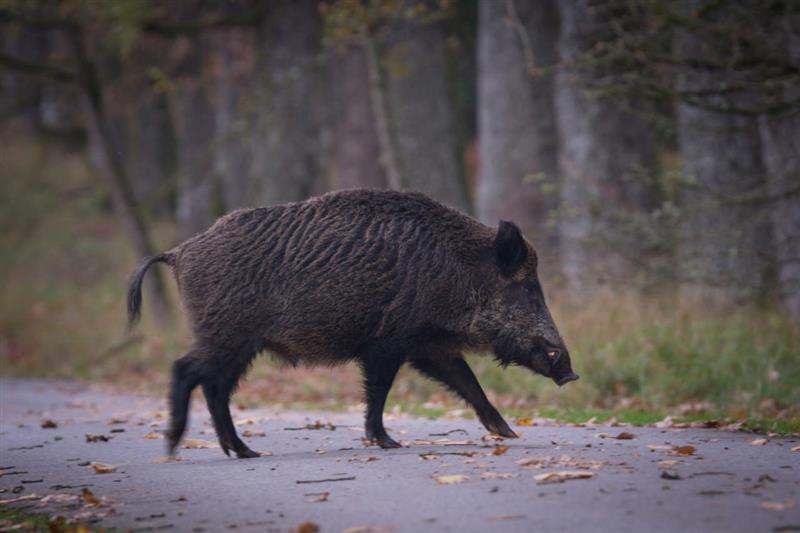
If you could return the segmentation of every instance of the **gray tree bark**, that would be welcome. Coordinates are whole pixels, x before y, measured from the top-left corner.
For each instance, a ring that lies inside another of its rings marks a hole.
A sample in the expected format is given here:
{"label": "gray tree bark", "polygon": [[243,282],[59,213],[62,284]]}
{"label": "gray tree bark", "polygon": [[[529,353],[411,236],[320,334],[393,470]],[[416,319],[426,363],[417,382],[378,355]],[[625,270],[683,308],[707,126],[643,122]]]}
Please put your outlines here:
{"label": "gray tree bark", "polygon": [[259,89],[263,94],[259,131],[263,143],[256,152],[254,171],[259,178],[261,202],[272,204],[303,199],[309,195],[319,177],[320,129],[319,91],[321,73],[319,57],[321,46],[321,22],[318,10],[318,3],[314,0],[299,0],[292,2],[272,2],[258,38],[262,56],[259,69],[263,75]]}
{"label": "gray tree bark", "polygon": [[387,99],[394,143],[396,149],[402,185],[425,193],[454,207],[469,211],[470,207],[464,174],[461,165],[455,129],[454,106],[449,93],[447,74],[445,33],[440,23],[396,22],[391,25],[381,58],[386,73]]}
{"label": "gray tree bark", "polygon": [[[775,246],[777,280],[782,300],[785,306],[793,316],[800,317],[800,107],[795,107],[776,115],[765,115],[760,118],[760,135],[769,191],[774,200],[772,204],[761,208],[770,210]],[[800,16],[796,12],[790,16],[780,18],[770,32],[784,52],[785,59],[794,67],[800,69]],[[781,96],[785,102],[797,101],[800,96],[800,88],[794,86],[783,90]]]}
{"label": "gray tree bark", "polygon": [[563,67],[556,76],[556,104],[560,144],[559,154],[561,215],[559,222],[560,249],[562,270],[568,291],[577,297],[612,280],[629,280],[634,268],[629,258],[641,259],[640,240],[628,237],[630,231],[655,203],[656,197],[650,180],[655,170],[655,152],[651,129],[638,111],[640,104],[625,97],[604,95],[591,89],[601,76],[609,74],[591,64],[587,66],[578,64],[591,59],[590,51],[598,42],[610,38],[610,25],[603,11],[586,0],[557,1],[561,23],[559,46]]}
{"label": "gray tree bark", "polygon": [[178,152],[177,219],[181,238],[186,239],[206,229],[211,223],[215,213],[212,212],[214,184],[215,122],[215,110],[213,105],[207,58],[209,52],[208,43],[201,37],[196,38],[178,37],[172,50],[176,63],[174,79],[175,88],[171,95],[171,107],[178,140]]}
{"label": "gray tree bark", "polygon": [[215,91],[215,144],[217,149],[215,155],[215,175],[219,178],[222,206],[225,212],[257,203],[256,182],[253,172],[253,158],[259,141],[256,132],[256,112],[257,104],[254,93],[256,74],[256,31],[244,28],[218,30],[214,36],[213,83]]}
{"label": "gray tree bark", "polygon": [[376,130],[376,125],[369,92],[370,83],[366,56],[362,46],[354,44],[333,52],[328,68],[331,96],[329,100],[330,113],[329,117],[330,131],[329,163],[326,168],[330,189],[359,187],[383,188],[387,186],[386,174],[380,162],[381,151]]}
{"label": "gray tree bark", "polygon": [[[679,144],[684,164],[684,185],[682,193],[683,224],[679,246],[681,266],[691,294],[698,295],[707,301],[712,298],[723,303],[753,299],[766,288],[773,250],[770,223],[766,210],[758,203],[745,200],[749,195],[765,192],[765,176],[757,116],[716,110],[713,106],[723,106],[730,103],[746,106],[753,94],[713,95],[696,104],[679,103],[677,107],[677,124]],[[737,81],[738,73],[724,70],[726,50],[717,49],[697,33],[681,30],[675,36],[675,53],[679,60],[697,59],[721,65],[715,69],[685,67],[690,70],[676,82],[680,91],[708,91]]]}
{"label": "gray tree bark", "polygon": [[558,170],[556,117],[554,112],[553,75],[537,75],[532,69],[552,66],[557,62],[556,48],[558,23],[556,9],[552,1],[524,2],[515,0],[480,2],[478,38],[478,114],[479,162],[477,196],[477,214],[483,222],[494,226],[500,218],[516,222],[538,250],[540,260],[554,268],[558,256],[555,218],[558,210],[557,174]]}

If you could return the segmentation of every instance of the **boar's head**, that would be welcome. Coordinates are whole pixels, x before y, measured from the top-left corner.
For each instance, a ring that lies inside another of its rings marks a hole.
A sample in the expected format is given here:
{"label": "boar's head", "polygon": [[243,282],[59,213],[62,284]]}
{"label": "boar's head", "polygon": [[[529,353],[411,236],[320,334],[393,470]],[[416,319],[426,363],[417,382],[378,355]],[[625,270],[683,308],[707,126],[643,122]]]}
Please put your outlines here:
{"label": "boar's head", "polygon": [[579,378],[571,369],[570,355],[549,312],[537,273],[537,258],[534,250],[524,238],[516,225],[510,222],[501,221],[494,239],[489,260],[491,264],[485,296],[473,319],[471,332],[481,345],[490,347],[501,366],[517,365],[526,367],[537,373],[551,378],[559,386]]}

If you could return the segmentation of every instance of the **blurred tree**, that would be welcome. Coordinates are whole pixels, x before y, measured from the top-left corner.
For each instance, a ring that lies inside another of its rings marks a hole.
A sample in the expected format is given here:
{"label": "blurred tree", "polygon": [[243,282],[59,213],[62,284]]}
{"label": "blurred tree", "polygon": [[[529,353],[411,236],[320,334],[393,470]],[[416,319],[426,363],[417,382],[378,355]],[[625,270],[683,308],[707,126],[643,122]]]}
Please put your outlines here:
{"label": "blurred tree", "polygon": [[[561,264],[567,287],[576,295],[606,282],[626,280],[634,269],[628,257],[643,261],[640,239],[628,237],[625,226],[634,225],[655,205],[656,196],[652,181],[655,171],[655,148],[652,130],[644,118],[645,107],[634,97],[609,94],[598,89],[598,84],[614,72],[616,65],[598,61],[592,53],[612,36],[611,11],[627,7],[618,3],[593,3],[588,0],[569,0],[557,3],[561,22],[559,46],[563,64],[556,77],[556,107],[561,151],[559,156],[561,215],[559,221]],[[642,22],[631,15],[626,23],[635,27]]]}
{"label": "blurred tree", "polygon": [[559,205],[557,186],[558,161],[556,119],[554,110],[553,79],[552,71],[543,70],[557,64],[558,17],[554,3],[548,0],[533,2],[503,1],[479,3],[478,82],[479,171],[477,197],[477,211],[479,219],[492,226],[500,219],[512,220],[519,224],[538,251],[541,260],[553,267],[557,266],[558,250],[555,220]]}
{"label": "blurred tree", "polygon": [[[756,73],[746,65],[755,58],[762,57],[753,37],[758,35],[758,17],[749,20],[737,15],[740,6],[721,5],[688,13],[697,20],[676,27],[675,54],[683,68],[676,82],[676,91],[691,96],[692,100],[679,102],[677,108],[678,137],[683,158],[685,179],[682,196],[683,232],[680,243],[682,264],[686,277],[708,289],[715,288],[720,298],[738,301],[755,297],[767,287],[772,259],[772,235],[768,212],[751,197],[766,192],[765,172],[757,113],[743,111],[757,106],[760,95],[753,77]],[[700,3],[689,3],[687,7],[700,7]]]}
{"label": "blurred tree", "polygon": [[388,186],[385,170],[380,161],[381,149],[376,130],[376,122],[370,97],[370,83],[366,52],[363,45],[356,42],[333,47],[328,65],[328,71],[331,89],[328,101],[330,132],[330,160],[327,166],[328,183],[331,189],[358,187],[372,187],[383,188]]}
{"label": "blurred tree", "polygon": [[466,184],[459,154],[454,103],[449,90],[447,75],[446,33],[440,19],[441,13],[423,1],[400,2],[401,8],[397,15],[387,23],[385,37],[378,41],[382,66],[385,71],[387,104],[389,111],[392,136],[396,145],[397,160],[402,186],[423,192],[448,204],[466,211],[470,210]]}
{"label": "blurred tree", "polygon": [[[215,142],[215,163],[214,174],[218,176],[223,210],[228,211],[238,208],[258,204],[257,193],[258,183],[252,167],[254,154],[259,148],[260,140],[255,131],[258,113],[256,93],[257,63],[256,33],[255,26],[217,29],[212,37],[212,77],[213,81],[216,133]],[[226,14],[234,16],[246,13],[250,2],[226,2],[223,9]]]}
{"label": "blurred tree", "polygon": [[208,228],[216,215],[213,211],[214,199],[215,126],[216,110],[213,98],[213,78],[210,69],[211,42],[208,36],[178,36],[170,50],[171,71],[175,87],[170,93],[170,106],[177,133],[178,184],[177,189],[177,218],[181,239],[186,239]]}
{"label": "blurred tree", "polygon": [[320,148],[320,95],[322,71],[319,60],[322,38],[321,19],[317,0],[298,0],[293,2],[274,2],[269,4],[265,18],[259,28],[258,43],[260,58],[258,63],[260,100],[259,104],[261,117],[257,132],[259,143],[255,153],[254,172],[261,180],[261,203],[270,204],[300,200],[308,196],[320,172],[319,152]]}

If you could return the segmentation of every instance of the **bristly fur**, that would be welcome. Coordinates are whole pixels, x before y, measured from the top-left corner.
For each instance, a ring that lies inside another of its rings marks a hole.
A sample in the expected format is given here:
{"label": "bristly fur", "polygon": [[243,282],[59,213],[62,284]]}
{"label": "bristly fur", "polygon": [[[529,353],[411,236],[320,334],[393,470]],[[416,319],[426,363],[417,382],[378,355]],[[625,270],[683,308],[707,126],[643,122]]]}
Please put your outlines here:
{"label": "bristly fur", "polygon": [[[485,423],[501,433],[508,428],[487,400],[465,363],[452,362],[467,348],[491,346],[502,328],[502,348],[528,358],[533,322],[527,319],[508,326],[512,312],[523,318],[523,304],[501,302],[505,290],[536,277],[535,253],[512,223],[503,222],[498,232],[421,194],[378,190],[338,191],[301,202],[262,208],[238,210],[219,219],[209,230],[190,239],[169,252],[145,259],[132,277],[128,300],[129,320],[134,324],[141,309],[141,281],[148,267],[158,261],[171,264],[194,337],[193,348],[173,366],[172,417],[169,444],[174,448],[184,431],[191,389],[202,384],[224,452],[232,449],[241,457],[252,453],[236,435],[226,402],[257,352],[268,351],[289,364],[335,364],[358,359],[366,377],[368,436],[387,446],[393,443],[383,429],[381,415],[385,398],[397,370],[405,361],[421,361],[417,368],[469,398]],[[561,341],[556,333],[543,333],[555,343]]]}

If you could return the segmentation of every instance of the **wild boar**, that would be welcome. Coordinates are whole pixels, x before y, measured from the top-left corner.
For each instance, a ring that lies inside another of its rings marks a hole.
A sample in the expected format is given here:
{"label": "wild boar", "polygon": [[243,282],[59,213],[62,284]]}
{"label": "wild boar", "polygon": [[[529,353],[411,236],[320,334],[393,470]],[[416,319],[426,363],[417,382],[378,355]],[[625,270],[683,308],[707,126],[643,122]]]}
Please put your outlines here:
{"label": "wild boar", "polygon": [[356,360],[363,371],[366,402],[365,431],[368,440],[386,449],[400,446],[383,428],[383,408],[397,371],[406,362],[426,376],[444,384],[474,408],[480,421],[490,432],[513,439],[516,435],[486,397],[462,354],[466,351],[492,354],[501,366],[521,365],[562,385],[579,377],[572,371],[569,353],[551,317],[537,275],[537,254],[514,223],[501,221],[495,230],[420,193],[357,189],[330,193],[297,203],[238,210],[219,219],[211,228],[168,251],[143,260],[132,278],[128,294],[129,325],[133,325],[140,315],[142,278],[149,267],[159,261],[171,266],[193,333],[192,347],[172,368],[168,449],[173,454],[186,428],[190,393],[201,385],[223,452],[243,458],[258,456],[237,435],[229,410],[229,398],[258,352],[266,351],[291,364],[330,365]]}

